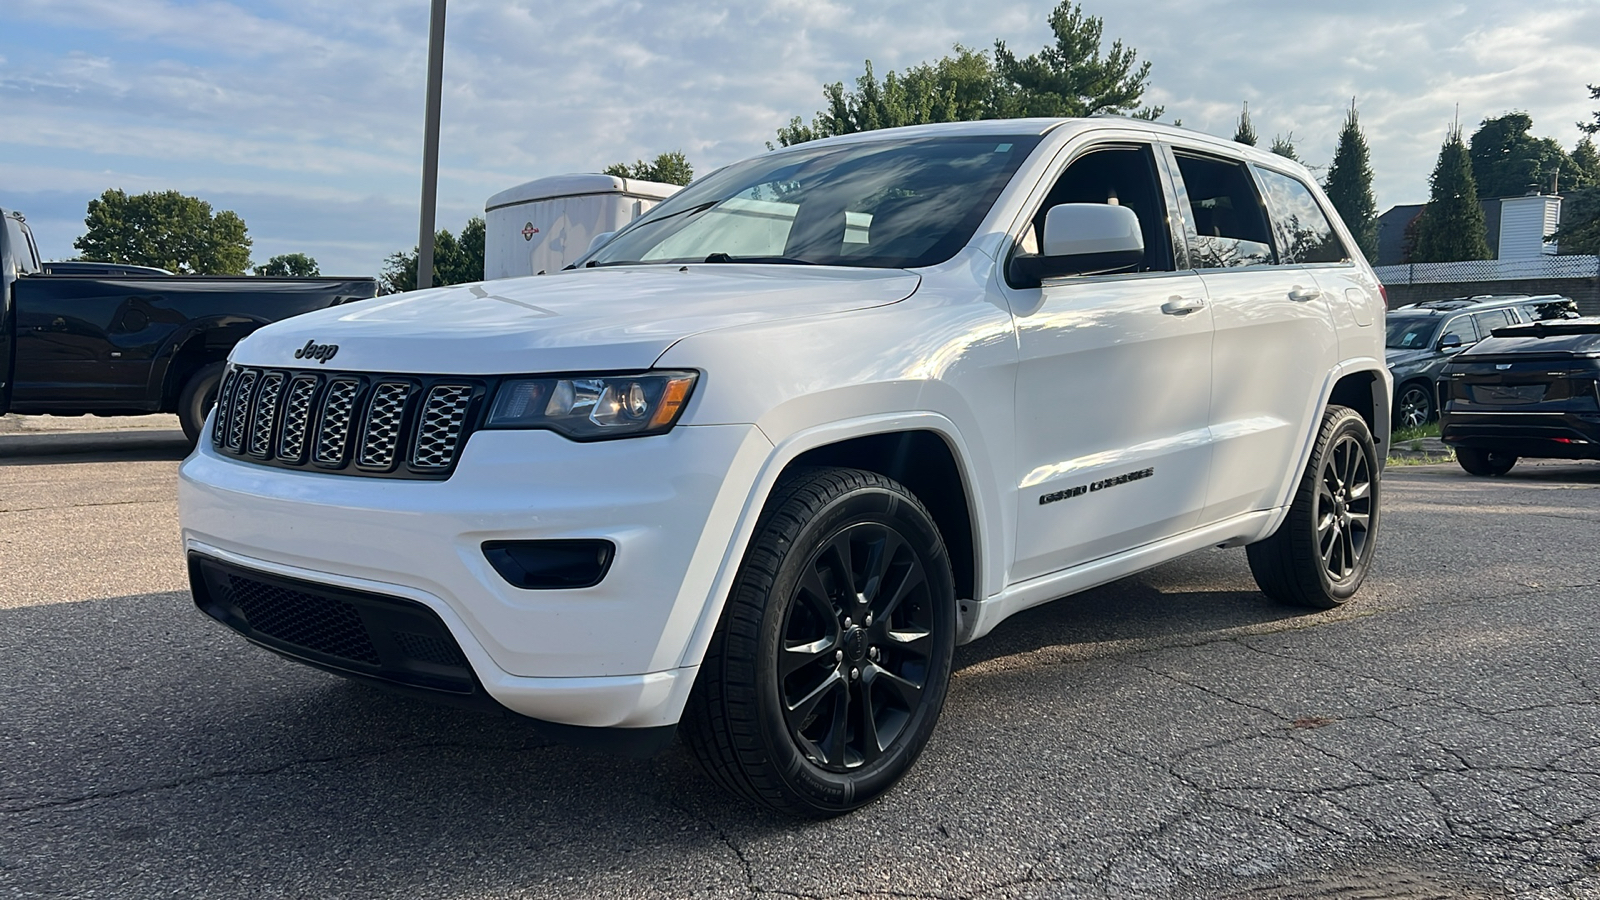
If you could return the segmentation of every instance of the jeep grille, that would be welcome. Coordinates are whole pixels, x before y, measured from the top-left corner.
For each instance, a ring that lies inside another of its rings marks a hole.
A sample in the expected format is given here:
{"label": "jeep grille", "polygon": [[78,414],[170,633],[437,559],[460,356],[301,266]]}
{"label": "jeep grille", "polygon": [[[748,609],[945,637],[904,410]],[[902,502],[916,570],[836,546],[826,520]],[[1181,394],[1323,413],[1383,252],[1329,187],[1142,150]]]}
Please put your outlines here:
{"label": "jeep grille", "polygon": [[466,440],[482,412],[488,387],[484,380],[438,376],[387,375],[230,367],[220,388],[212,434],[213,445],[232,458],[282,467],[364,476],[447,479]]}

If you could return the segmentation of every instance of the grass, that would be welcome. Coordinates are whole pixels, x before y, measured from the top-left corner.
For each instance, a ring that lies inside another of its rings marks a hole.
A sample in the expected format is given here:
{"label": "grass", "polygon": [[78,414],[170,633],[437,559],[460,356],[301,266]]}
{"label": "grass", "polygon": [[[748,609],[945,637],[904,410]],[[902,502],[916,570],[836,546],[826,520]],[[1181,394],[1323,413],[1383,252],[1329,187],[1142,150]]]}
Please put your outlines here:
{"label": "grass", "polygon": [[1399,429],[1391,434],[1391,447],[1407,449],[1411,453],[1390,455],[1386,464],[1393,466],[1407,466],[1434,465],[1453,461],[1455,455],[1447,449],[1442,452],[1426,452],[1422,442],[1426,438],[1437,438],[1440,433],[1439,421],[1435,420],[1418,427]]}
{"label": "grass", "polygon": [[1440,422],[1436,419],[1419,427],[1413,428],[1406,428],[1395,430],[1392,435],[1392,441],[1396,444],[1432,437],[1440,437]]}

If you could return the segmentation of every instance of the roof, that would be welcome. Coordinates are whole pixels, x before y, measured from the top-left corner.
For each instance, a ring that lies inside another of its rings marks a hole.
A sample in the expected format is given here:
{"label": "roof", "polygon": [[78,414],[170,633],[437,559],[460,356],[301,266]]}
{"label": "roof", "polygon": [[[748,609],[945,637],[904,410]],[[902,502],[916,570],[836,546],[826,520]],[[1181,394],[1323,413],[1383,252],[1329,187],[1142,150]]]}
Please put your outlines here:
{"label": "roof", "polygon": [[605,194],[614,194],[652,200],[663,200],[681,190],[681,186],[601,174],[583,173],[552,176],[527,182],[492,195],[486,202],[484,210],[489,211],[501,207],[562,197]]}
{"label": "roof", "polygon": [[1509,306],[1523,306],[1556,302],[1572,303],[1569,298],[1559,295],[1541,295],[1509,294],[1505,295],[1484,295],[1444,300],[1431,300],[1397,307],[1391,310],[1392,314],[1404,313],[1409,314],[1444,315],[1464,310],[1473,310]]}

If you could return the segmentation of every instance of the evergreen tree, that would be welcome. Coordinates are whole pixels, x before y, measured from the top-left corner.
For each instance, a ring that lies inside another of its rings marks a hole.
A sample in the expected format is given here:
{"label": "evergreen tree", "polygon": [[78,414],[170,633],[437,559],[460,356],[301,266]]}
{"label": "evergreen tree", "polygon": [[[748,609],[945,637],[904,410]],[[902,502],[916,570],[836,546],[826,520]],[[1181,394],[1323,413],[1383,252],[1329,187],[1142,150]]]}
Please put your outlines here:
{"label": "evergreen tree", "polygon": [[1373,174],[1370,164],[1369,150],[1359,123],[1356,107],[1353,101],[1339,136],[1334,158],[1330,166],[1324,187],[1332,204],[1354,237],[1361,251],[1369,260],[1376,258],[1378,247],[1378,228],[1376,207],[1372,188]]}
{"label": "evergreen tree", "polygon": [[[1546,240],[1559,242],[1559,253],[1567,254],[1600,255],[1600,187],[1591,187],[1569,195],[1564,199],[1563,224],[1559,231]],[[1592,122],[1579,122],[1578,127],[1587,135],[1573,153],[1572,163],[1592,175],[1600,175],[1600,165],[1596,164],[1595,148],[1589,136],[1600,132],[1600,109],[1593,113]],[[1592,100],[1600,101],[1600,86],[1588,85]]]}
{"label": "evergreen tree", "polygon": [[1412,258],[1413,262],[1444,262],[1487,259],[1490,255],[1485,235],[1485,218],[1479,202],[1471,162],[1461,129],[1457,126],[1451,129],[1443,145],[1430,181],[1431,195],[1418,223],[1416,245]]}
{"label": "evergreen tree", "polygon": [[1258,136],[1251,122],[1247,101],[1245,102],[1237,124],[1236,132],[1233,138],[1234,141],[1252,146],[1256,145],[1258,141]]}
{"label": "evergreen tree", "polygon": [[1300,162],[1291,132],[1288,136],[1274,136],[1270,148],[1271,152],[1295,161]]}
{"label": "evergreen tree", "polygon": [[1534,122],[1527,113],[1513,112],[1496,118],[1486,118],[1471,137],[1470,154],[1474,174],[1481,197],[1488,198],[1520,196],[1532,189],[1550,191],[1555,175],[1570,168],[1569,160],[1559,143],[1549,138],[1535,138],[1529,133]]}
{"label": "evergreen tree", "polygon": [[822,87],[827,108],[816,113],[809,123],[797,116],[777,131],[777,143],[785,147],[825,137],[907,125],[1026,116],[1082,116],[1133,111],[1134,116],[1156,120],[1165,112],[1159,106],[1137,109],[1148,82],[1150,64],[1137,62],[1137,53],[1118,40],[1102,55],[1103,20],[1083,14],[1080,5],[1064,0],[1055,7],[1049,20],[1056,41],[1035,53],[1020,59],[1001,41],[996,41],[993,55],[956,44],[953,55],[877,78],[870,59],[850,90],[841,81]]}
{"label": "evergreen tree", "polygon": [[1600,155],[1597,151],[1592,138],[1586,135],[1574,148],[1569,155],[1570,169],[1563,169],[1559,182],[1563,192],[1568,190],[1600,187]]}

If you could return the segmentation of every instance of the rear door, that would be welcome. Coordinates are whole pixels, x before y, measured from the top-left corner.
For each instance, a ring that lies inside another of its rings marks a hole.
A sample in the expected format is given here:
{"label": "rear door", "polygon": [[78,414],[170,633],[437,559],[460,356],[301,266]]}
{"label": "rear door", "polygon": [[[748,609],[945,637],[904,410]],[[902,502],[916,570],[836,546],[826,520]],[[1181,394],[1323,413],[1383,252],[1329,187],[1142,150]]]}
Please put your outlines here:
{"label": "rear door", "polygon": [[1110,203],[1131,208],[1139,218],[1146,248],[1145,261],[1134,270],[1116,274],[1046,279],[1042,287],[1003,286],[1014,315],[1020,354],[1016,393],[1018,514],[1012,582],[1022,581],[1192,529],[1203,501],[1210,456],[1207,427],[1211,374],[1211,318],[1200,279],[1191,269],[1171,230],[1172,210],[1158,155],[1149,142],[1127,141],[1068,148],[1045,196],[1030,206],[1030,217],[1015,236],[1018,253],[1035,253],[1046,212],[1060,203]]}
{"label": "rear door", "polygon": [[1171,147],[1194,263],[1205,286],[1215,328],[1209,425],[1215,450],[1201,524],[1278,505],[1288,480],[1297,475],[1325,382],[1338,360],[1337,338],[1326,296],[1310,268],[1281,250],[1251,167],[1243,161],[1196,148]]}

